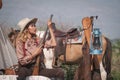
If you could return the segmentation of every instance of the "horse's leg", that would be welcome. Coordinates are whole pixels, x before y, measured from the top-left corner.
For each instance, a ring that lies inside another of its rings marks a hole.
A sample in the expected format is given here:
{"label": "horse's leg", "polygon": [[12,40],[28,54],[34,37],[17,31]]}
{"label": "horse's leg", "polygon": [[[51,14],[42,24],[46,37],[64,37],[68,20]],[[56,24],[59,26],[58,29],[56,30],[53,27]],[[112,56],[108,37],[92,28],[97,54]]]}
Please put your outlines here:
{"label": "horse's leg", "polygon": [[79,65],[75,72],[74,79],[72,80],[84,80],[84,74],[83,76],[84,72],[83,59],[82,57],[80,60],[80,61]]}
{"label": "horse's leg", "polygon": [[[106,46],[107,48],[107,43],[104,36],[102,36],[102,45],[103,43],[102,47],[102,51],[103,49],[102,54],[96,55],[96,58],[94,60],[94,64],[98,65],[97,70],[99,70],[100,70],[101,78],[102,80],[106,80],[106,74],[105,76],[106,72],[103,68],[103,66],[102,61],[105,54]],[[103,76],[104,74],[104,78]],[[97,62],[97,60],[98,60],[98,61]],[[96,69],[96,68],[95,67],[95,69]],[[98,72],[99,72],[99,71],[98,71]]]}
{"label": "horse's leg", "polygon": [[100,68],[101,78],[102,80],[106,80],[107,75],[106,77],[107,74],[106,71],[103,66],[103,65],[102,61],[100,64]]}
{"label": "horse's leg", "polygon": [[84,80],[91,80],[91,63],[89,51],[89,46],[86,41],[85,46],[84,44],[82,51],[83,49],[83,64],[84,70],[83,68],[84,72]]}
{"label": "horse's leg", "polygon": [[111,43],[109,39],[105,38],[107,42],[107,47],[105,53],[105,69],[107,73],[107,80],[112,80],[111,73],[111,62],[112,52],[112,48]]}
{"label": "horse's leg", "polygon": [[[111,42],[109,41],[110,40],[105,37],[102,37],[102,42],[103,40],[102,44],[103,42],[103,48],[102,46],[103,50],[103,51],[101,55],[97,55],[98,61],[99,59],[100,69],[102,80],[107,80],[105,79],[109,77],[110,75],[111,77],[111,58],[112,52],[111,54],[112,50]],[[106,79],[108,80],[110,80],[110,79]],[[104,68],[103,69],[103,67],[104,67]],[[107,75],[106,76],[106,74],[107,74]]]}
{"label": "horse's leg", "polygon": [[83,55],[83,56],[80,60],[79,64],[80,64],[77,70],[76,71],[74,78],[74,80],[91,80],[91,62],[90,57],[88,44],[86,42],[82,49]]}
{"label": "horse's leg", "polygon": [[92,76],[93,79],[91,80],[101,80],[100,70],[100,66],[99,61],[97,57],[97,55],[93,55],[93,61],[92,59],[93,65],[93,78]]}
{"label": "horse's leg", "polygon": [[59,60],[58,62],[59,58],[59,56],[64,54],[65,52],[65,47],[63,43],[62,38],[56,37],[57,46],[55,47],[54,51],[55,61],[54,66],[56,66],[56,67],[61,65],[58,65]]}

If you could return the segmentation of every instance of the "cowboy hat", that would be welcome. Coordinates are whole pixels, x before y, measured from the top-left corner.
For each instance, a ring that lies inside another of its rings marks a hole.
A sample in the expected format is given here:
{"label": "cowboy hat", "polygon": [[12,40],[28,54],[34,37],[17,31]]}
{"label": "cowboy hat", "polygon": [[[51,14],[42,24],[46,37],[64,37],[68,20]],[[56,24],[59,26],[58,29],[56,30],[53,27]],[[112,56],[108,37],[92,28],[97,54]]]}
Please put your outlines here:
{"label": "cowboy hat", "polygon": [[26,28],[29,23],[36,23],[38,19],[36,18],[31,19],[27,18],[25,18],[20,21],[19,22],[17,25],[20,27],[20,32],[23,32],[25,28]]}

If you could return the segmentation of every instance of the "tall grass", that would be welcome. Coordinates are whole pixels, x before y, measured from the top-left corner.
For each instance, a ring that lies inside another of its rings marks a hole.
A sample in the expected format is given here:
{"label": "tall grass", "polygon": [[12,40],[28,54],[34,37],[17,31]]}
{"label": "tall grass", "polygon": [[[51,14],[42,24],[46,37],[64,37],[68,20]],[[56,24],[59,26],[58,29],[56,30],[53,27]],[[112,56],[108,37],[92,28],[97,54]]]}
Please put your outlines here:
{"label": "tall grass", "polygon": [[112,60],[112,72],[113,80],[120,80],[120,54],[118,53],[113,53]]}
{"label": "tall grass", "polygon": [[112,71],[111,69],[112,72],[113,80],[120,80],[120,40],[118,40],[113,43],[112,44]]}

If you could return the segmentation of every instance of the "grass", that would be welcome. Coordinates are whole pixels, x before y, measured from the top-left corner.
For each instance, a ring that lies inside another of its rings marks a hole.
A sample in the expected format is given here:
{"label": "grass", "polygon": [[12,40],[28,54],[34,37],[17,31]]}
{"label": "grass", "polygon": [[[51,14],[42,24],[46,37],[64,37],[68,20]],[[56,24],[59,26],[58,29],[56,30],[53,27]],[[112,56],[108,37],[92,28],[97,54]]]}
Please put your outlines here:
{"label": "grass", "polygon": [[113,80],[120,80],[120,53],[117,53],[113,52],[112,61],[112,71],[111,69],[112,72]]}

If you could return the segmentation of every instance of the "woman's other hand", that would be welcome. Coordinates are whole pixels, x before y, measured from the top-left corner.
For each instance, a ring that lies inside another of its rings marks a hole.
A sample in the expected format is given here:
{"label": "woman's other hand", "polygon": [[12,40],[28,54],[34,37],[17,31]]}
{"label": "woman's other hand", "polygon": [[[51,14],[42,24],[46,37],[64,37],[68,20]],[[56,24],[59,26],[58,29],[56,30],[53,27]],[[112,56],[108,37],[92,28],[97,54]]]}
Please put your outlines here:
{"label": "woman's other hand", "polygon": [[37,44],[41,43],[40,42],[40,37],[37,36],[36,39]]}

